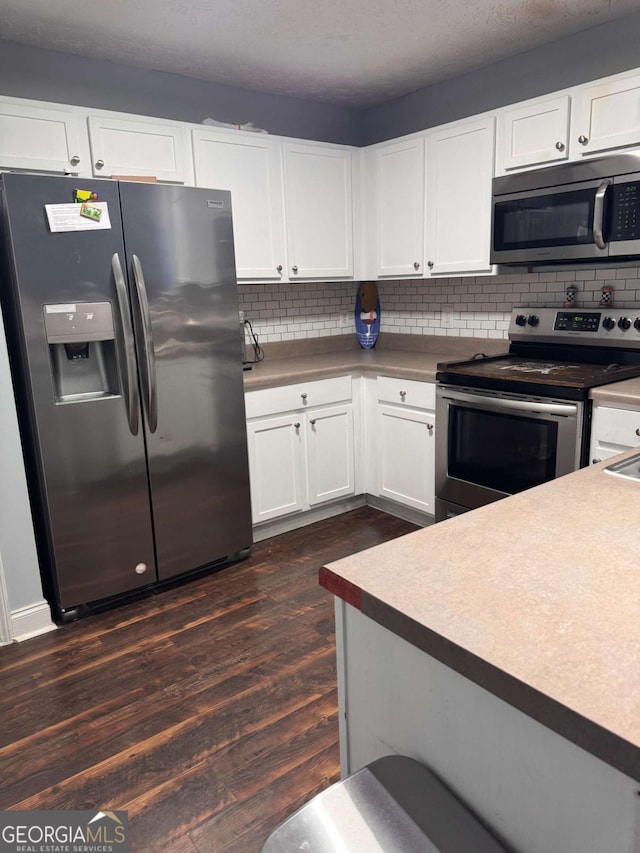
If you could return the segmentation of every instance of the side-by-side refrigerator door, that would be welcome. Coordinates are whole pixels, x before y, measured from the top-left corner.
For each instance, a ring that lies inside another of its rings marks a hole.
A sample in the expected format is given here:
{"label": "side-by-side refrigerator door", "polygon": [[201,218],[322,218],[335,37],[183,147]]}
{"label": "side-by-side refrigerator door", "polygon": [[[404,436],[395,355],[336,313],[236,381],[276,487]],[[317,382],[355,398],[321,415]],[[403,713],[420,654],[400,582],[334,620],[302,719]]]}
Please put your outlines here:
{"label": "side-by-side refrigerator door", "polygon": [[54,604],[64,619],[78,606],[126,592],[156,580],[147,473],[130,309],[124,270],[124,253],[117,183],[96,181],[102,217],[85,223],[73,207],[75,180],[57,177],[6,174],[3,179],[12,258],[9,266],[13,299],[13,367],[21,404],[21,417],[44,570]]}
{"label": "side-by-side refrigerator door", "polygon": [[247,548],[252,540],[242,365],[238,349],[238,303],[229,192],[124,182],[120,186],[124,232],[139,359],[159,579],[165,579],[214,563]]}

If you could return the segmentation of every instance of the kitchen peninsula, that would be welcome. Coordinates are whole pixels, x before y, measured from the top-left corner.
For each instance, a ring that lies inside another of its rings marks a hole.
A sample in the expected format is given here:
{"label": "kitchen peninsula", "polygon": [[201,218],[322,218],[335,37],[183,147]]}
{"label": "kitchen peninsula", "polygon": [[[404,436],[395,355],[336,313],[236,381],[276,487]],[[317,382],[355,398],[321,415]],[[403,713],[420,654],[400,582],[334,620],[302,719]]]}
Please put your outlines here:
{"label": "kitchen peninsula", "polygon": [[322,568],[319,581],[336,596],[342,770],[347,775],[386,753],[404,754],[425,762],[511,848],[522,853],[625,853],[640,850],[640,536],[638,529],[640,484],[605,475],[601,463]]}

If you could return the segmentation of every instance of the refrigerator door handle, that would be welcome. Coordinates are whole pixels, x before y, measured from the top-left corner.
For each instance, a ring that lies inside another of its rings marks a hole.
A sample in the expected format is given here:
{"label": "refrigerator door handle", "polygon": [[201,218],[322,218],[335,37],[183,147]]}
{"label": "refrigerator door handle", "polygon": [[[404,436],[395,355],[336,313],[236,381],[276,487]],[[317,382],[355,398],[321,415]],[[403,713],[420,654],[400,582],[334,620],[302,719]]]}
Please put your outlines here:
{"label": "refrigerator door handle", "polygon": [[137,255],[133,254],[132,259],[134,278],[138,299],[139,310],[143,339],[144,352],[146,361],[146,409],[149,431],[153,434],[157,428],[158,416],[156,371],[151,322],[145,281],[141,263]]}
{"label": "refrigerator door handle", "polygon": [[115,282],[118,305],[124,341],[124,349],[126,373],[125,378],[125,397],[129,429],[132,435],[137,435],[139,427],[139,395],[135,364],[135,348],[132,324],[126,285],[120,260],[118,254],[114,253],[111,264]]}

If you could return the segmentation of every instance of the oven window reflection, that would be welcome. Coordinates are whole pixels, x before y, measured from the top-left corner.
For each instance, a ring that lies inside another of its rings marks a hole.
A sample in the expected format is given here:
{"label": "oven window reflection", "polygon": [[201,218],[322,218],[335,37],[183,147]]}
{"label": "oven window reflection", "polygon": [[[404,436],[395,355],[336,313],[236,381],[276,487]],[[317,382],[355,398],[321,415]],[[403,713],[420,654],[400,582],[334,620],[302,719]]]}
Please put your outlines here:
{"label": "oven window reflection", "polygon": [[449,476],[508,494],[514,494],[553,479],[556,472],[557,438],[558,423],[526,416],[503,414],[470,408],[451,406],[449,414],[448,470]]}

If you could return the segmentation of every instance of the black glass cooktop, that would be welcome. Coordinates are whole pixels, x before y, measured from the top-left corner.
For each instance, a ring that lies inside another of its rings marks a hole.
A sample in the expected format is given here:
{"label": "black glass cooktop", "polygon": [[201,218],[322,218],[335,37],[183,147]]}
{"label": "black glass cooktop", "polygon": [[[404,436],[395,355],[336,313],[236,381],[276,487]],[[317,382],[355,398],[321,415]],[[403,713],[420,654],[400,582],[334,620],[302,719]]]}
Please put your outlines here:
{"label": "black glass cooktop", "polygon": [[575,358],[561,359],[511,353],[495,356],[475,358],[459,362],[438,364],[437,380],[442,383],[471,386],[497,391],[501,390],[547,396],[551,394],[565,398],[576,399],[586,397],[590,388],[640,375],[640,363],[624,363],[621,352],[608,351],[599,353],[600,361],[584,361]]}

